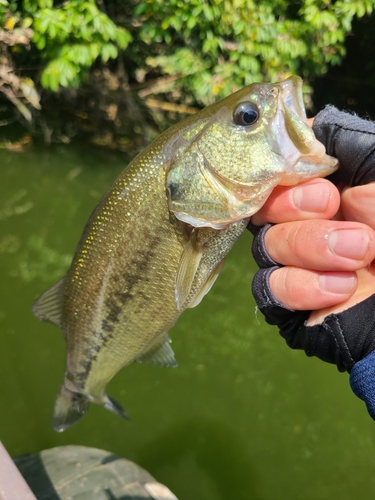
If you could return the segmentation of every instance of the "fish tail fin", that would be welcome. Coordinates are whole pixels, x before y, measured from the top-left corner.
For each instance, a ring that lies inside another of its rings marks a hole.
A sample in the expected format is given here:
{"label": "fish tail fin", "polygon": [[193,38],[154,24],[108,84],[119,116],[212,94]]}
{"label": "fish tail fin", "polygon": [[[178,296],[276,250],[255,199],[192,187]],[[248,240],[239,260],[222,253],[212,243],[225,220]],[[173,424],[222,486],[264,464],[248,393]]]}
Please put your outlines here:
{"label": "fish tail fin", "polygon": [[89,399],[84,395],[76,392],[72,392],[63,385],[60,388],[55,404],[53,420],[53,427],[58,432],[62,432],[79,420],[80,418],[84,416],[87,411],[89,406]]}
{"label": "fish tail fin", "polygon": [[119,402],[112,398],[107,396],[105,396],[103,406],[110,411],[120,416],[125,419],[129,419],[128,415],[122,406],[121,406]]}

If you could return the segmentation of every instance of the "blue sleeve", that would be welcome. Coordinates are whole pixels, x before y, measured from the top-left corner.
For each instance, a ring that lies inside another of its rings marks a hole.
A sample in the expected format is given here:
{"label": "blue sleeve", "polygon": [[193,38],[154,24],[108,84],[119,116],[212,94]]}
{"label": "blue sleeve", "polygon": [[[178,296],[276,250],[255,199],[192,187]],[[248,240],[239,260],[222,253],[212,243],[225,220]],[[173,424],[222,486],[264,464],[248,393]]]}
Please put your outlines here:
{"label": "blue sleeve", "polygon": [[354,364],[350,374],[350,384],[353,391],[356,395],[365,402],[369,414],[375,421],[375,351],[373,351],[363,359]]}

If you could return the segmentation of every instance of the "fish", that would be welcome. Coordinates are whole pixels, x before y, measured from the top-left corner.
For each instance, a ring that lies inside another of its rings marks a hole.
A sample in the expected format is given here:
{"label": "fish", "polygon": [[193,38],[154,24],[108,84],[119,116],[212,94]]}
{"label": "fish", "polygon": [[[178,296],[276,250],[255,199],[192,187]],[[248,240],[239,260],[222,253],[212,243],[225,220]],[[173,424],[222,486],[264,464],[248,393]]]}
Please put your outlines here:
{"label": "fish", "polygon": [[147,363],[171,367],[177,366],[168,332],[185,309],[195,307],[210,290],[221,270],[226,255],[245,229],[254,213],[258,212],[276,185],[293,185],[312,178],[327,176],[338,168],[338,160],[327,155],[324,148],[307,124],[300,77],[293,76],[281,82],[252,84],[209,106],[168,129],[131,161],[99,203],[85,227],[67,274],[36,300],[32,310],[38,319],[51,322],[62,329],[67,346],[65,377],[55,403],[53,421],[54,429],[61,432],[79,420],[87,411],[90,403],[95,403],[127,419],[127,414],[119,402],[106,395],[106,386],[119,370],[133,362]]}

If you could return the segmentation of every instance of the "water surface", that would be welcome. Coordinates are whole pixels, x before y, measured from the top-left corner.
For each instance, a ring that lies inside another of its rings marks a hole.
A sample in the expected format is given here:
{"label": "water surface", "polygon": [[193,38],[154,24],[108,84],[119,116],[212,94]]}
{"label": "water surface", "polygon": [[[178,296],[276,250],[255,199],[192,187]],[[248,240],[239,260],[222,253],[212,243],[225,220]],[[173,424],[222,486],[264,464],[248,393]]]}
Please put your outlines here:
{"label": "water surface", "polygon": [[173,369],[134,364],[120,372],[109,385],[108,393],[123,403],[131,418],[129,423],[94,405],[79,423],[61,435],[52,430],[51,420],[55,396],[63,379],[65,348],[60,329],[32,317],[31,306],[35,298],[64,274],[86,221],[98,201],[127,163],[126,156],[87,146],[56,146],[34,147],[23,154],[0,150],[0,436],[12,456],[68,444],[91,446],[108,450],[138,463],[171,489],[182,500],[270,500],[275,498],[288,500],[361,499],[373,499],[375,492],[375,423],[368,416],[364,406],[350,391],[347,374],[339,374],[335,368],[287,348],[275,329],[265,324],[261,315],[257,315],[249,287],[256,268],[250,256],[251,235],[245,234],[230,253],[221,275],[210,293],[197,308],[185,312],[170,333],[179,368]]}

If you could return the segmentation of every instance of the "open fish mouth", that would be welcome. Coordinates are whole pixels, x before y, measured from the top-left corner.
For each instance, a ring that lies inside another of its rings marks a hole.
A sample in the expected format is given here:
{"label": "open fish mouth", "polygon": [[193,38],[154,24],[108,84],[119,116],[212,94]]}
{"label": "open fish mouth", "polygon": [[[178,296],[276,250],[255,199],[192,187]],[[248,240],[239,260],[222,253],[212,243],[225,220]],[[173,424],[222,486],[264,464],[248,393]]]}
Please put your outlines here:
{"label": "open fish mouth", "polygon": [[281,106],[285,109],[297,116],[300,120],[305,121],[306,119],[306,114],[303,100],[302,83],[302,78],[295,76],[293,76],[283,81],[278,83],[277,85],[279,89],[279,95],[282,101]]}
{"label": "open fish mouth", "polygon": [[306,122],[306,114],[303,100],[302,83],[301,77],[293,76],[275,85],[278,90],[278,108],[272,128],[278,145],[279,151],[286,160],[288,167],[283,177],[279,183],[281,185],[292,185],[305,179],[311,178],[311,172],[318,166],[320,166],[320,175],[325,176],[334,172],[338,166],[337,160],[331,157],[327,156],[324,145],[317,140],[312,129]]}
{"label": "open fish mouth", "polygon": [[[323,145],[317,141],[313,132],[306,122],[306,114],[303,101],[302,84],[302,80],[298,77],[294,76],[275,85],[279,91],[278,100],[278,109],[275,124],[278,128],[279,146],[289,164],[290,168],[294,168],[301,155],[312,155],[320,157],[325,154],[325,149]],[[280,131],[285,132],[280,135]],[[294,149],[290,143],[293,143]]]}

